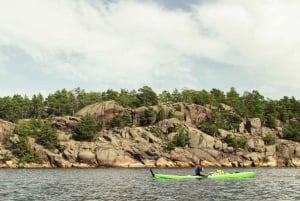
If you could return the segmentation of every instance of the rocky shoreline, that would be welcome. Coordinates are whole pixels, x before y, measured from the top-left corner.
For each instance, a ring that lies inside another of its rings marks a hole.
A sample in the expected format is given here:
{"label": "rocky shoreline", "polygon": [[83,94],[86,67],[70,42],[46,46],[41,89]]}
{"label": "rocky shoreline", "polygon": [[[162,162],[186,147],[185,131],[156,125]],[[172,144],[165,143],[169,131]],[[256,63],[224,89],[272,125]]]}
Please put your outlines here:
{"label": "rocky shoreline", "polygon": [[[241,122],[240,127],[238,131],[218,129],[218,134],[215,136],[211,136],[203,132],[199,129],[199,125],[203,119],[210,115],[210,108],[194,104],[178,103],[171,103],[155,106],[153,106],[153,121],[147,126],[141,126],[141,119],[145,111],[144,107],[138,108],[134,110],[125,108],[111,101],[91,105],[84,108],[74,116],[54,117],[49,118],[48,121],[53,127],[57,128],[59,143],[64,148],[61,152],[57,150],[51,151],[36,143],[34,138],[29,138],[29,142],[32,149],[39,155],[42,160],[40,164],[32,163],[22,164],[12,155],[11,151],[5,148],[4,143],[5,136],[12,134],[10,138],[18,141],[18,135],[13,134],[15,124],[0,120],[0,168],[84,168],[107,167],[141,168],[148,167],[192,167],[200,158],[204,160],[205,165],[209,167],[300,167],[300,143],[292,141],[281,139],[282,129],[279,125],[276,129],[267,128],[263,126],[259,118],[246,119]],[[82,142],[73,140],[72,135],[72,130],[83,114],[91,113],[102,127],[102,130],[98,133],[96,141],[91,142]],[[183,128],[189,137],[189,144],[183,147],[176,147],[172,150],[165,149],[167,142],[175,136],[175,128],[179,126]],[[123,113],[125,111],[129,111],[132,117],[133,126],[120,128],[109,128],[109,123],[115,115]],[[223,139],[228,135],[230,135],[244,139],[246,143],[246,149],[230,147]],[[156,123],[158,112],[162,107],[166,111],[174,110],[175,118],[164,119]],[[271,135],[276,139],[276,143],[268,146],[264,141],[265,135]]]}

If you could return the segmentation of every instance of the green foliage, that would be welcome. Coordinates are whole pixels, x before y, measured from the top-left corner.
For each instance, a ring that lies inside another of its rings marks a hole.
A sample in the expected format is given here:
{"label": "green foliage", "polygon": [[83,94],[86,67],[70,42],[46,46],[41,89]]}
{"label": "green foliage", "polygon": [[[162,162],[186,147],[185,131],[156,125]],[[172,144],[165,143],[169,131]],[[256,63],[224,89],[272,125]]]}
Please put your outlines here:
{"label": "green foliage", "polygon": [[232,129],[237,130],[238,130],[240,125],[242,121],[242,119],[238,114],[234,113],[224,113],[226,120],[227,125]]}
{"label": "green foliage", "polygon": [[150,107],[146,109],[143,118],[142,116],[140,122],[142,126],[145,126],[150,125],[153,119],[153,109],[154,108]]}
{"label": "green foliage", "polygon": [[171,93],[165,90],[163,91],[162,92],[162,93],[158,95],[158,98],[159,102],[168,102],[173,101],[173,97],[172,97]]}
{"label": "green foliage", "polygon": [[265,117],[265,123],[263,123],[267,126],[271,128],[276,128],[277,124],[276,125],[276,120],[275,116],[271,115],[272,114],[267,114]]}
{"label": "green foliage", "polygon": [[146,140],[148,140],[148,136],[144,131],[141,136],[143,138]]}
{"label": "green foliage", "polygon": [[142,106],[149,106],[156,105],[158,102],[158,98],[156,94],[152,89],[151,87],[147,86],[143,86],[142,88],[138,89],[139,94],[138,92],[137,97],[138,98],[141,105]]}
{"label": "green foliage", "polygon": [[[208,105],[216,106],[217,110],[218,115],[215,115],[206,122],[213,124],[218,128],[231,129],[237,129],[241,118],[249,118],[256,117],[260,118],[264,126],[275,128],[277,120],[280,120],[283,125],[287,123],[292,119],[300,119],[300,101],[292,97],[285,96],[279,100],[275,100],[265,99],[258,91],[246,92],[241,97],[233,86],[228,92],[224,92],[217,89],[212,89],[209,93],[205,90],[200,90],[184,89],[181,91],[174,89],[171,93],[165,90],[157,96],[150,86],[144,86],[137,90],[128,91],[122,88],[120,92],[110,89],[104,92],[86,92],[79,88],[69,91],[65,89],[59,90],[51,94],[44,98],[41,94],[33,95],[31,100],[27,97],[16,94],[11,97],[0,97],[0,118],[12,122],[18,122],[19,119],[39,118],[44,119],[51,115],[61,116],[64,115],[72,115],[85,106],[98,102],[108,100],[112,100],[116,101],[125,107],[129,107],[134,108],[142,106],[147,107],[158,104],[158,101],[163,102],[185,102],[193,104]],[[165,115],[163,111],[159,112],[156,122],[165,118],[174,118],[174,111],[167,112]],[[224,103],[234,108],[229,112],[223,110],[219,107],[220,103]],[[143,125],[150,125],[153,121],[149,119],[151,115],[146,115],[142,120]],[[118,125],[122,125],[123,117],[121,117],[114,122]],[[286,134],[288,139],[297,139],[297,137],[291,137],[291,134]],[[207,127],[208,133],[213,133],[209,127]],[[287,124],[287,131],[290,129]]]}
{"label": "green foliage", "polygon": [[274,145],[276,143],[276,139],[275,136],[269,133],[270,134],[267,134],[264,138],[263,136],[263,140],[265,144],[266,145]]}
{"label": "green foliage", "polygon": [[225,103],[230,106],[234,108],[238,111],[241,109],[241,102],[239,94],[234,87],[232,87],[229,92],[226,93],[226,98]]}
{"label": "green foliage", "polygon": [[36,140],[37,143],[42,145],[46,148],[52,150],[53,150],[59,147],[58,139],[57,134],[55,129],[53,128],[48,124],[43,124],[40,130],[37,135]]}
{"label": "green foliage", "polygon": [[0,98],[0,118],[3,119],[8,120],[6,121],[16,122],[20,119],[24,118],[28,118],[30,115],[30,100],[25,96],[23,97],[19,95],[14,95],[12,98],[7,96],[3,98]]}
{"label": "green foliage", "polygon": [[246,109],[246,113],[247,117],[254,118],[252,117],[257,117],[264,121],[264,118],[265,102],[264,98],[258,91],[254,90],[253,89],[252,93],[246,92],[245,93],[242,98],[242,101]]}
{"label": "green foliage", "polygon": [[175,145],[172,141],[168,141],[166,145],[166,149],[169,151],[170,151],[174,150],[176,146]]}
{"label": "green foliage", "polygon": [[31,117],[38,118],[42,118],[47,116],[45,104],[45,101],[41,93],[37,94],[39,95],[34,95],[32,96],[31,105]]}
{"label": "green foliage", "polygon": [[265,102],[264,116],[265,122],[264,120],[264,125],[268,127],[275,128],[277,126],[276,123],[276,119],[280,119],[279,106],[277,101],[269,100]]}
{"label": "green foliage", "polygon": [[181,102],[182,100],[182,96],[180,92],[179,93],[178,89],[174,89],[172,93],[172,98],[171,98],[173,102]]}
{"label": "green foliage", "polygon": [[112,118],[111,127],[118,127],[122,128],[126,126],[131,126],[132,124],[131,117],[128,112],[124,112],[124,114],[122,115],[115,115],[113,119]]}
{"label": "green foliage", "polygon": [[117,99],[117,100],[122,106],[127,107],[135,108],[139,106],[140,104],[140,103],[135,90],[133,90],[129,92],[127,90],[123,89],[121,89],[121,93],[120,93],[118,98]]}
{"label": "green foliage", "polygon": [[23,122],[19,122],[18,125],[17,123],[14,129],[14,133],[19,135],[20,136],[28,136],[32,135],[33,131],[33,127],[30,121],[21,121]]}
{"label": "green foliage", "polygon": [[291,121],[284,127],[283,132],[283,138],[289,140],[294,140],[292,141],[300,142],[300,122],[296,121]]}
{"label": "green foliage", "polygon": [[215,135],[217,133],[217,129],[220,128],[228,130],[230,129],[230,124],[229,124],[227,119],[226,118],[226,111],[212,110],[211,117],[205,120],[207,121],[203,122],[202,121],[201,129],[202,131],[202,124],[203,126],[203,131],[206,132],[211,135]]}
{"label": "green foliage", "polygon": [[218,89],[213,88],[210,92],[212,102],[211,100],[211,104],[215,106],[221,105],[219,104],[221,103],[225,103],[225,96],[224,92]]}
{"label": "green foliage", "polygon": [[13,157],[7,152],[3,154],[1,159],[0,160],[1,163],[5,163],[7,161],[11,160]]}
{"label": "green foliage", "polygon": [[40,131],[41,127],[44,125],[44,121],[43,121],[40,119],[33,119],[33,118],[28,121],[19,121],[16,125],[14,129],[14,133],[19,135],[20,136],[27,136],[36,137]]}
{"label": "green foliage", "polygon": [[161,137],[161,131],[156,127],[150,127],[150,132],[156,136],[157,137]]}
{"label": "green foliage", "polygon": [[101,102],[103,98],[102,97],[101,93],[97,92],[90,92],[88,93],[83,90],[79,88],[77,88],[70,92],[71,93],[73,94],[72,98],[74,98],[74,102],[73,107],[74,105],[74,111],[78,111],[79,110],[85,106],[89,105],[94,103]]}
{"label": "green foliage", "polygon": [[233,135],[229,134],[224,138],[224,142],[228,144],[230,146],[234,147],[235,142],[233,141],[235,141],[235,137]]}
{"label": "green foliage", "polygon": [[47,97],[46,101],[48,108],[49,109],[47,111],[50,116],[52,114],[57,116],[72,115],[74,114],[74,109],[76,106],[75,98],[73,93],[69,92],[65,89],[60,90],[62,91],[57,91],[53,94],[51,96],[51,94]]}
{"label": "green foliage", "polygon": [[230,134],[226,136],[224,140],[224,142],[228,144],[228,146],[230,146],[236,149],[239,148],[240,148],[244,149],[246,146],[247,142],[246,140],[242,138],[238,138]]}
{"label": "green foliage", "polygon": [[298,118],[300,117],[300,103],[299,99],[297,102],[294,97],[290,98],[289,98],[285,96],[283,98],[278,101],[278,105],[279,115],[280,120],[285,123],[285,121],[286,123],[289,119]]}
{"label": "green foliage", "polygon": [[176,146],[184,147],[185,146],[189,144],[189,141],[190,139],[187,132],[184,128],[185,127],[179,127],[176,134],[174,136],[172,140],[173,144]]}
{"label": "green foliage", "polygon": [[218,131],[218,127],[213,123],[205,122],[204,121],[201,125],[200,129],[207,134],[213,136],[215,136]]}
{"label": "green foliage", "polygon": [[22,121],[17,124],[16,125],[14,129],[14,133],[20,135],[18,136],[25,137],[30,136],[36,138],[36,142],[41,145],[42,145],[46,148],[52,150],[59,147],[58,142],[57,133],[56,135],[56,130],[53,128],[48,124],[44,122],[40,119],[32,119],[29,121]]}
{"label": "green foliage", "polygon": [[99,127],[97,123],[93,117],[89,114],[85,114],[87,115],[83,116],[76,126],[75,129],[74,139],[76,140],[83,141],[91,141],[95,140],[98,130],[99,132]]}
{"label": "green foliage", "polygon": [[13,154],[14,155],[18,158],[20,163],[29,163],[33,162],[37,163],[41,163],[41,160],[39,156],[32,150],[30,146],[28,137],[26,136],[19,136],[19,141],[15,143],[12,144],[10,148]]}
{"label": "green foliage", "polygon": [[106,90],[108,91],[102,93],[102,96],[104,101],[113,100],[117,100],[119,96],[119,92],[111,89]]}
{"label": "green foliage", "polygon": [[193,103],[201,105],[211,104],[211,96],[206,90],[196,91],[197,90],[184,89],[181,94],[181,101],[188,103]]}
{"label": "green foliage", "polygon": [[111,123],[111,127],[124,127],[125,126],[123,121],[122,120],[122,116],[120,115],[115,115],[112,120]]}
{"label": "green foliage", "polygon": [[161,108],[158,113],[157,115],[156,122],[157,123],[165,119],[166,119],[166,114],[164,109],[162,108]]}

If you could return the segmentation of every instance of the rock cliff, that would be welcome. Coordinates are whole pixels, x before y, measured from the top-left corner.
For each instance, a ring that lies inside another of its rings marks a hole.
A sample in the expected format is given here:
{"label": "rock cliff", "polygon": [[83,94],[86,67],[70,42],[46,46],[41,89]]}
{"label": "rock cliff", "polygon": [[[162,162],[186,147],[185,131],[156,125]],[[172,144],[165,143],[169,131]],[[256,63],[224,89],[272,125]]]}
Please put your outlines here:
{"label": "rock cliff", "polygon": [[[49,123],[56,128],[60,145],[64,149],[51,151],[36,143],[34,138],[30,138],[29,142],[31,147],[42,159],[42,164],[21,164],[5,146],[5,137],[13,138],[17,141],[18,135],[12,135],[15,124],[0,120],[0,167],[59,167],[63,168],[74,167],[185,167],[193,166],[200,158],[204,160],[207,166],[221,167],[278,166],[300,166],[300,144],[296,142],[280,139],[282,128],[272,129],[263,126],[259,118],[245,119],[240,125],[238,131],[219,129],[217,135],[211,136],[200,130],[202,121],[211,117],[211,109],[200,105],[180,103],[167,103],[151,107],[152,113],[147,126],[141,124],[148,108],[144,107],[133,109],[123,107],[112,101],[87,106],[78,112],[76,116],[54,117],[48,119]],[[81,142],[73,140],[72,135],[75,127],[83,114],[90,113],[101,126],[102,130],[98,132],[96,140],[91,142]],[[182,147],[169,148],[168,144],[178,132],[178,128],[182,129],[189,139],[188,143]],[[120,128],[111,126],[111,122],[116,115],[122,115],[126,112],[130,115],[132,125]],[[246,144],[245,149],[237,148],[229,145],[223,141],[228,136],[233,136],[244,140]],[[264,138],[267,134],[276,138],[276,144],[269,145],[265,144]],[[162,120],[159,114],[162,109],[166,115]]]}

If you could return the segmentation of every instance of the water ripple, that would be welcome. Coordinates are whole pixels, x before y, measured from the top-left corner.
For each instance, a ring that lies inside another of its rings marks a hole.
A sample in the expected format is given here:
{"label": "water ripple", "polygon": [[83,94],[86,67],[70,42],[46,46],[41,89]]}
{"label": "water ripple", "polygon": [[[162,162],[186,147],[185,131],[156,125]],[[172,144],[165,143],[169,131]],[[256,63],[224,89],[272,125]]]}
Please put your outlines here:
{"label": "water ripple", "polygon": [[[129,200],[170,201],[181,200],[185,201],[204,200],[241,200],[246,201],[251,200],[300,200],[299,189],[300,184],[299,175],[300,170],[295,168],[282,168],[278,169],[274,168],[270,169],[265,168],[249,169],[243,169],[238,171],[256,171],[257,173],[254,179],[242,179],[220,180],[209,179],[197,180],[154,180],[150,175],[149,171],[145,169],[117,169],[113,168],[109,169],[32,169],[28,170],[24,169],[0,169],[0,200],[24,200],[33,201],[37,200],[58,201],[62,200],[75,201],[88,200],[86,201],[111,200]],[[190,174],[194,171],[191,168],[187,169],[155,169],[156,172],[176,174]],[[227,171],[236,171],[228,169]]]}

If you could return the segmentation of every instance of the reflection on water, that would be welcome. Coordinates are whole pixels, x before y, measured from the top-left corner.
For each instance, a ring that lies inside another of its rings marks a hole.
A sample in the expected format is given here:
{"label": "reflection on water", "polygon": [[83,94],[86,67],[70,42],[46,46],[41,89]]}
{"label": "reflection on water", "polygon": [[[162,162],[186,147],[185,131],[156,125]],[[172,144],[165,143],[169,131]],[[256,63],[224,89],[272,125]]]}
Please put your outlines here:
{"label": "reflection on water", "polygon": [[[238,179],[222,180],[206,179],[198,180],[194,179],[190,180],[154,180],[151,175],[148,169],[122,169],[108,168],[106,169],[0,169],[0,200],[45,200],[49,201],[60,200],[66,200],[70,201],[81,200],[151,200],[155,201],[160,200],[164,201],[173,200],[244,200],[300,200],[299,185],[300,187],[300,169],[284,168],[277,169],[275,168],[240,169],[237,171],[256,171],[256,176],[252,179]],[[154,169],[154,172],[176,174],[193,174],[193,169]],[[236,169],[227,169],[227,171],[236,171]]]}

